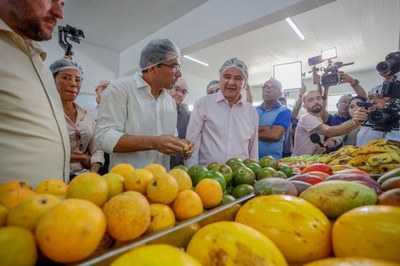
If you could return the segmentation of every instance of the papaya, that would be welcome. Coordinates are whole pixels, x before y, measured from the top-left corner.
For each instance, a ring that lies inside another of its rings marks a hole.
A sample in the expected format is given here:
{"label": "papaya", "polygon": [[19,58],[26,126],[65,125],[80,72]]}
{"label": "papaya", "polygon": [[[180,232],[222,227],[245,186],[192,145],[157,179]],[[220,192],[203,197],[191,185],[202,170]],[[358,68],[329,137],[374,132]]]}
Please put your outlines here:
{"label": "papaya", "polygon": [[358,266],[366,266],[370,265],[379,266],[398,266],[398,264],[397,263],[385,260],[382,260],[367,258],[351,257],[348,257],[344,258],[328,258],[311,262],[304,265],[305,266],[341,266],[345,265]]}
{"label": "papaya", "polygon": [[254,186],[254,192],[256,196],[263,195],[267,195],[280,194],[297,196],[297,190],[294,184],[287,180],[286,179],[270,177],[271,178],[265,178],[258,181],[257,182]]}
{"label": "papaya", "polygon": [[246,225],[230,221],[222,221],[207,225],[199,230],[191,239],[187,248],[187,253],[199,261],[203,265],[230,265],[234,266],[245,265],[269,265],[284,266],[288,264],[281,252],[271,240],[260,232]]}
{"label": "papaya", "polygon": [[384,174],[380,177],[378,178],[377,182],[382,185],[385,181],[394,177],[396,177],[400,176],[400,167],[395,169],[394,169]]}
{"label": "papaya", "polygon": [[396,177],[394,177],[389,179],[382,183],[381,188],[385,191],[396,188],[400,188],[400,176]]}
{"label": "papaya", "polygon": [[392,189],[385,192],[378,196],[378,204],[381,205],[388,205],[399,206],[400,208],[400,188],[395,188],[397,189]]}
{"label": "papaya", "polygon": [[399,249],[400,245],[400,228],[399,224],[400,218],[400,208],[395,206],[373,205],[356,208],[345,213],[338,218],[333,225],[332,234],[332,240],[335,257],[366,257],[376,259],[387,260],[400,263]]}
{"label": "papaya", "polygon": [[149,245],[141,246],[126,253],[121,256],[110,265],[113,266],[138,265],[166,266],[202,266],[199,262],[191,256],[183,251],[175,247],[163,244],[155,244],[153,245]]}
{"label": "papaya", "polygon": [[300,194],[300,198],[304,199],[314,205],[330,218],[335,218],[352,209],[361,206],[375,204],[377,201],[377,195],[372,189],[364,185],[347,181],[336,180],[332,181],[327,181],[319,183],[309,188]]}
{"label": "papaya", "polygon": [[[274,242],[284,255],[288,263],[302,265],[307,262],[331,256],[331,224],[327,217],[318,209],[314,206],[306,201],[297,197],[288,195],[269,195],[256,197],[246,202],[238,212],[235,221],[249,226],[261,232]],[[245,265],[263,265],[260,263],[249,263]]]}

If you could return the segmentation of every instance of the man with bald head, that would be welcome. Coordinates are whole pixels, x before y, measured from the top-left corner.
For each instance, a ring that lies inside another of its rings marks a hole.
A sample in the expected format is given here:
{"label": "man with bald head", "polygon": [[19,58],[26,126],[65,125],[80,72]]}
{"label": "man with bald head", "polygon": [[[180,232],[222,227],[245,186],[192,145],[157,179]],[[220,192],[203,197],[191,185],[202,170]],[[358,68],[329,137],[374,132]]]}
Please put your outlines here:
{"label": "man with bald head", "polygon": [[[177,81],[174,85],[171,90],[168,90],[168,92],[172,97],[175,101],[177,109],[177,125],[178,137],[181,139],[185,139],[186,135],[186,132],[190,117],[190,112],[188,108],[187,104],[183,103],[186,96],[189,92],[189,87],[187,82],[184,77],[179,77]],[[171,156],[170,164],[171,170],[175,166],[179,165],[184,163],[182,155],[178,153],[176,156]]]}
{"label": "man with bald head", "polygon": [[301,116],[296,129],[294,141],[294,149],[292,155],[297,156],[306,154],[310,155],[320,153],[325,151],[325,149],[310,141],[310,136],[315,133],[320,135],[321,140],[324,140],[324,136],[330,138],[324,143],[327,148],[338,146],[339,141],[335,141],[334,137],[342,135],[360,126],[363,122],[367,120],[367,111],[363,108],[358,108],[355,112],[353,118],[337,126],[329,126],[323,123],[321,116],[321,112],[323,109],[323,100],[321,94],[317,91],[308,91],[303,96],[303,106],[307,112]]}

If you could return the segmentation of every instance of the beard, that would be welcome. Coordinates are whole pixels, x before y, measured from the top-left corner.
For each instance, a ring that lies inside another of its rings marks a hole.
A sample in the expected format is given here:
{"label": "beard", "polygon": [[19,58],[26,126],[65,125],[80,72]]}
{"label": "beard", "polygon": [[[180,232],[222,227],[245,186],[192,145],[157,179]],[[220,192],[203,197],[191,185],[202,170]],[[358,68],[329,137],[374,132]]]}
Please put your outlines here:
{"label": "beard", "polygon": [[321,112],[322,108],[322,106],[320,105],[315,105],[317,106],[313,106],[310,111],[311,112],[317,114]]}
{"label": "beard", "polygon": [[41,17],[34,16],[31,15],[33,11],[30,8],[29,3],[18,4],[13,1],[10,1],[10,8],[9,15],[14,19],[15,23],[13,26],[15,32],[22,34],[32,40],[37,41],[50,40],[52,36],[52,31],[46,32],[41,23],[41,21],[46,20],[51,20],[55,22],[57,21],[57,18],[53,16]]}

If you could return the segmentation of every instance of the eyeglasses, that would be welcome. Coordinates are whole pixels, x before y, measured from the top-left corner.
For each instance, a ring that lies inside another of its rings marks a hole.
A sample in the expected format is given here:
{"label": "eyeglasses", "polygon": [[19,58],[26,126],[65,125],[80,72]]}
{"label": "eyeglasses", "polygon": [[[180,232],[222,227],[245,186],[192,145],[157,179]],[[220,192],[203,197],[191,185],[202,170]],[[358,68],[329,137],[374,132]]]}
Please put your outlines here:
{"label": "eyeglasses", "polygon": [[82,153],[83,149],[83,144],[81,138],[82,136],[80,131],[78,130],[75,131],[75,135],[78,145],[79,145],[79,149]]}
{"label": "eyeglasses", "polygon": [[264,92],[265,91],[270,90],[272,92],[277,92],[281,91],[277,88],[273,86],[264,85],[262,88]]}
{"label": "eyeglasses", "polygon": [[177,64],[170,65],[162,63],[159,64],[159,65],[168,67],[174,72],[176,72],[180,70],[181,69],[181,65]]}
{"label": "eyeglasses", "polygon": [[180,87],[173,87],[173,89],[177,92],[179,92],[183,95],[185,95],[189,93],[187,90],[179,88]]}

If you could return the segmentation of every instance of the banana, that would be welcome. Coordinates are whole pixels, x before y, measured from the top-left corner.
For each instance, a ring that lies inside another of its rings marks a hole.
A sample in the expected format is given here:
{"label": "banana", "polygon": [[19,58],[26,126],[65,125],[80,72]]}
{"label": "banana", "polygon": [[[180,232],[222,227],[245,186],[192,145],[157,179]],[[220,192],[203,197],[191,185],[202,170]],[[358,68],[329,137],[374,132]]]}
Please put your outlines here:
{"label": "banana", "polygon": [[379,167],[372,167],[368,165],[364,165],[362,166],[358,166],[357,168],[366,172],[369,174],[380,174],[384,173],[382,171]]}
{"label": "banana", "polygon": [[319,162],[322,163],[326,164],[337,158],[341,156],[339,153],[335,152],[328,154],[324,156],[319,159]]}
{"label": "banana", "polygon": [[385,173],[394,169],[396,169],[400,167],[400,164],[396,163],[398,164],[390,163],[392,164],[383,164],[379,166],[379,168],[381,171],[381,173]]}
{"label": "banana", "polygon": [[396,146],[392,145],[381,145],[376,144],[372,145],[366,145],[359,148],[352,152],[351,155],[352,156],[354,157],[360,154],[365,154],[372,153],[376,152],[385,153],[395,152],[400,153],[400,149]]}
{"label": "banana", "polygon": [[341,147],[337,152],[341,154],[342,155],[349,155],[354,151],[358,148],[357,147],[353,145],[348,145]]}
{"label": "banana", "polygon": [[378,138],[374,139],[368,142],[366,145],[383,145],[392,144],[389,140],[382,138]]}
{"label": "banana", "polygon": [[357,166],[367,165],[366,164],[368,159],[371,157],[381,154],[382,153],[371,153],[367,154],[361,154],[354,157],[352,157],[352,159],[348,161],[348,165]]}
{"label": "banana", "polygon": [[400,154],[398,153],[390,153],[391,156],[393,160],[394,161],[398,163],[400,163]]}
{"label": "banana", "polygon": [[333,173],[335,173],[339,171],[349,169],[356,169],[358,168],[348,165],[333,165],[331,166]]}
{"label": "banana", "polygon": [[347,155],[343,155],[329,162],[328,165],[332,166],[335,165],[346,165],[348,161],[352,159],[353,158]]}
{"label": "banana", "polygon": [[393,159],[390,153],[382,153],[368,158],[367,161],[370,166],[379,166],[383,164],[387,164],[392,162],[393,160]]}

